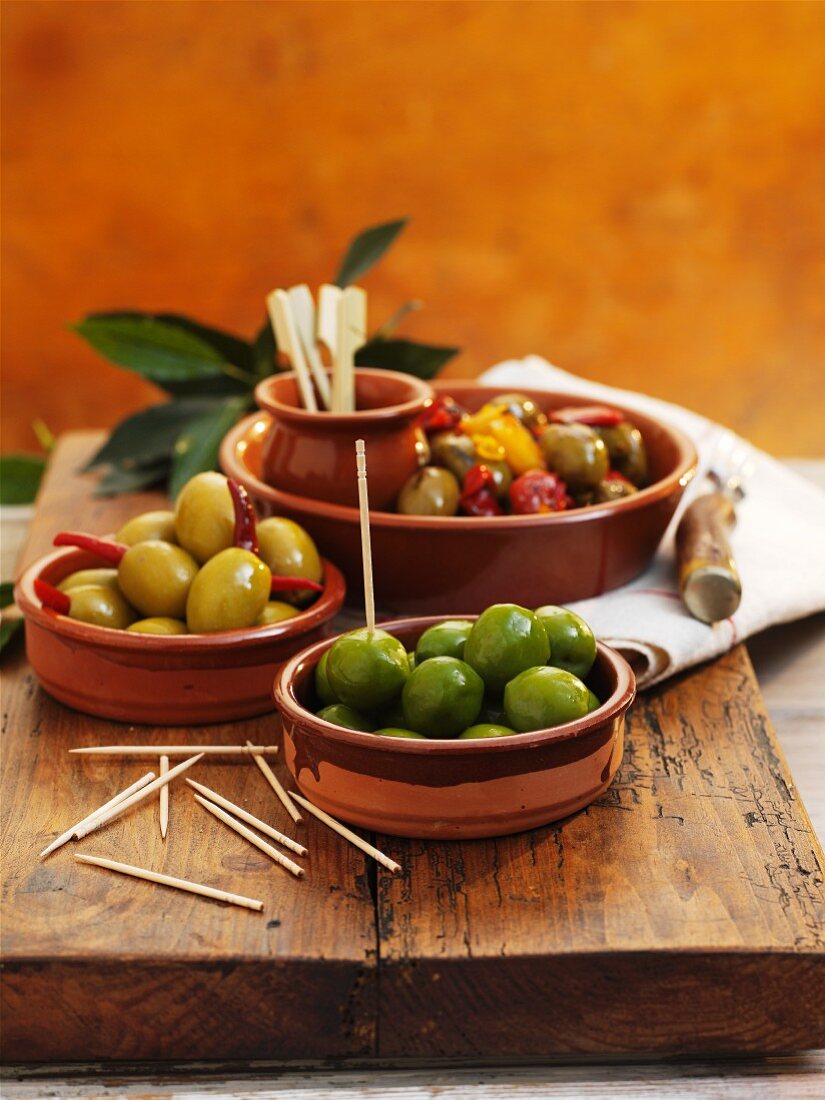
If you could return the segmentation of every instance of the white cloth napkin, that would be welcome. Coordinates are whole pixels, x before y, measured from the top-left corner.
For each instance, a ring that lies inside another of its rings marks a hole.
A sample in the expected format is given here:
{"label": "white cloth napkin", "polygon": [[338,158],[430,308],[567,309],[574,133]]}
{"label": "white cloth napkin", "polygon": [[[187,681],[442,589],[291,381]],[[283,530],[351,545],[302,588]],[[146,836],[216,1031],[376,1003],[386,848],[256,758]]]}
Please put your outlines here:
{"label": "white cloth napkin", "polygon": [[[762,452],[742,441],[754,466],[745,486],[746,496],[737,506],[737,523],[730,542],[744,589],[739,608],[733,617],[710,627],[694,619],[681,602],[676,581],[674,534],[680,512],[674,519],[651,566],[640,577],[620,589],[569,605],[590,624],[599,638],[621,650],[634,666],[640,687],[648,687],[688,667],[725,652],[737,642],[773,624],[794,620],[825,609],[825,493]],[[585,380],[549,364],[537,355],[501,363],[484,374],[479,382],[509,391],[527,388],[575,393],[608,403],[625,404],[675,425],[693,439],[700,456],[699,472],[683,498],[682,509],[698,493],[711,487],[704,475],[727,429],[702,416],[661,400]]]}

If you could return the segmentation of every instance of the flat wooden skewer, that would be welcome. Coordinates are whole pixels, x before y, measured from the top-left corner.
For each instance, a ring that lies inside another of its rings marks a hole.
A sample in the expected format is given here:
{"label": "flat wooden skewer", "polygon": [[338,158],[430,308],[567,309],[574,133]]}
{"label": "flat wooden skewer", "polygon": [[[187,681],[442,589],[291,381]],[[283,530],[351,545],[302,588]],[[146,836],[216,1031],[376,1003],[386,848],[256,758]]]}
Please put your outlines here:
{"label": "flat wooden skewer", "polygon": [[329,815],[295,792],[290,792],[291,797],[312,814],[334,831],[381,864],[391,872],[396,873],[401,870],[400,865]]}
{"label": "flat wooden skewer", "polygon": [[281,845],[301,856],[307,855],[307,850],[303,845],[283,834],[265,822],[204,785],[188,778],[184,781],[195,789],[199,791],[212,802],[224,808],[272,838]]}
{"label": "flat wooden skewer", "polygon": [[356,442],[356,459],[362,553],[366,621],[368,630],[371,634],[375,628],[375,616],[369,511],[365,441],[359,438]]}
{"label": "flat wooden skewer", "polygon": [[263,910],[263,902],[208,886],[100,857],[78,854],[74,858],[83,863],[103,868],[151,882],[171,887],[245,908],[258,911]]}
{"label": "flat wooden skewer", "polygon": [[279,350],[283,351],[289,358],[296,377],[300,397],[305,409],[314,412],[318,411],[314,390],[296,326],[289,297],[284,289],[276,289],[267,296],[266,302]]}
{"label": "flat wooden skewer", "polygon": [[80,828],[76,830],[75,835],[80,838],[97,829],[119,815],[127,809],[148,797],[170,782],[178,775],[202,759],[202,753],[185,761],[168,771],[166,775],[159,777],[137,792],[111,808],[104,813],[102,812],[88,819]]}
{"label": "flat wooden skewer", "polygon": [[[167,784],[160,788],[159,797],[159,822],[162,839],[166,839],[168,827],[169,807],[169,786]],[[161,776],[168,774],[169,768],[169,759],[168,755],[161,755],[159,770]]]}
{"label": "flat wooden skewer", "polygon": [[291,800],[289,796],[266,761],[258,754],[253,752],[253,759],[285,808],[293,820],[296,824],[301,823],[303,819]]}
{"label": "flat wooden skewer", "polygon": [[199,794],[195,794],[195,799],[206,809],[254,846],[265,853],[274,861],[297,877],[303,877],[305,873],[304,869],[278,851],[225,811]]}
{"label": "flat wooden skewer", "polygon": [[316,306],[309,287],[306,283],[289,288],[288,293],[297,332],[314,382],[323,407],[328,410],[331,405],[331,385],[316,343]]}
{"label": "flat wooden skewer", "polygon": [[187,756],[193,753],[199,753],[203,755],[227,755],[276,754],[280,751],[278,745],[255,746],[248,743],[244,746],[234,745],[116,745],[83,747],[70,749],[69,753],[89,755],[138,756],[148,755]]}
{"label": "flat wooden skewer", "polygon": [[93,811],[59,836],[40,853],[40,859],[44,858],[74,836],[76,831],[87,822],[98,816],[105,811],[123,801],[133,793],[143,788],[155,778],[155,773],[150,771],[128,787],[117,794],[107,802]]}

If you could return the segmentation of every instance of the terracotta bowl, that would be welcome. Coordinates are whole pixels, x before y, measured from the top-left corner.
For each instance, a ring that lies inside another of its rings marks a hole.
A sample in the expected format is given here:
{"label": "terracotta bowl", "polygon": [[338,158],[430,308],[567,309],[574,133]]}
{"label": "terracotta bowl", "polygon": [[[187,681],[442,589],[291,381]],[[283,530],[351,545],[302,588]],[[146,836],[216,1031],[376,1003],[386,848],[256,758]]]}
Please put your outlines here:
{"label": "terracotta bowl", "polygon": [[286,493],[304,495],[336,504],[358,507],[354,446],[355,438],[364,438],[370,458],[370,494],[376,508],[391,508],[400,486],[419,468],[420,437],[413,422],[433,394],[431,386],[410,375],[391,371],[360,368],[355,370],[356,413],[308,412],[300,405],[295,375],[288,372],[265,379],[255,389],[258,406],[272,417],[261,450],[261,475],[264,481]]}
{"label": "terracotta bowl", "polygon": [[82,623],[44,609],[34,594],[33,581],[39,577],[55,585],[76,570],[100,566],[99,558],[82,551],[70,549],[57,551],[38,560],[22,575],[15,589],[15,600],[24,614],[27,656],[44,689],[58,700],[78,710],[104,718],[133,723],[172,725],[220,722],[262,714],[272,710],[271,679],[283,663],[303,647],[324,637],[344,600],[345,582],[338,568],[324,559],[325,587],[314,604],[299,616],[267,627],[199,635],[161,636],[133,633]]}
{"label": "terracotta bowl", "polygon": [[[494,602],[517,602],[532,608],[545,603],[565,603],[594,596],[627,583],[647,567],[687,486],[696,471],[697,455],[692,443],[681,431],[626,407],[626,416],[638,425],[645,438],[653,480],[648,487],[622,500],[549,515],[516,515],[497,517],[418,517],[374,510],[370,513],[376,598],[381,609],[399,613],[438,613],[448,605],[464,613],[479,612]],[[350,598],[357,602],[361,592],[361,555],[358,510],[284,492],[267,485],[261,475],[261,450],[271,422],[265,413],[247,417],[226,436],[221,447],[221,467],[248,489],[262,515],[280,514],[291,517],[307,529],[325,553],[332,554],[347,576]],[[435,384],[436,391],[452,395],[473,411],[502,391],[453,381]],[[593,403],[591,399],[541,391],[525,391],[544,408]],[[377,464],[368,450],[371,505],[373,472]]]}
{"label": "terracotta bowl", "polygon": [[[285,664],[274,684],[274,696],[283,721],[285,762],[304,796],[334,816],[375,831],[418,838],[449,839],[498,836],[537,827],[572,814],[598,797],[610,785],[622,759],[625,715],[636,693],[633,671],[621,655],[600,643],[588,683],[604,702],[600,708],[583,719],[548,729],[491,740],[404,740],[347,730],[318,719],[310,710],[315,667],[332,640],[327,640],[302,651]],[[453,616],[436,616],[380,624],[411,649],[425,628]]]}

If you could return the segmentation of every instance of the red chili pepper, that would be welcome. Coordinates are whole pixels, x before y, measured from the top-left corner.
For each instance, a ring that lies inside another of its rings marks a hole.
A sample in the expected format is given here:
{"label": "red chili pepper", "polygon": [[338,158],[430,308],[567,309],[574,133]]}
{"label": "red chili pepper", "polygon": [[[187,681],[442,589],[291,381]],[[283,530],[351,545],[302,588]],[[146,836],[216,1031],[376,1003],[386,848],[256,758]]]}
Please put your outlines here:
{"label": "red chili pepper", "polygon": [[603,405],[592,405],[590,406],[570,406],[552,410],[548,415],[552,422],[565,424],[580,423],[589,426],[614,426],[622,422],[626,418],[619,410]]}
{"label": "red chili pepper", "polygon": [[623,474],[613,469],[609,469],[603,480],[608,481],[618,481],[630,486],[635,489],[637,487]]}
{"label": "red chili pepper", "polygon": [[118,565],[129,548],[128,546],[109,540],[103,539],[80,532],[63,531],[57,534],[53,540],[53,546],[70,546],[88,551],[96,555],[106,562],[114,566]]}
{"label": "red chili pepper", "polygon": [[566,484],[553,472],[541,470],[533,470],[527,472],[512,482],[509,492],[513,513],[520,514],[551,513],[566,510],[572,503],[567,493]]}
{"label": "red chili pepper", "polygon": [[450,396],[435,396],[425,407],[416,420],[416,425],[428,434],[455,428],[464,415],[464,411]]}
{"label": "red chili pepper", "polygon": [[305,578],[276,575],[272,575],[271,584],[271,592],[302,590],[310,590],[316,592],[323,592],[323,585]]}
{"label": "red chili pepper", "polygon": [[501,515],[502,511],[495,494],[495,479],[489,468],[483,464],[475,464],[464,477],[462,491],[459,502],[462,511],[471,516],[490,516]]}
{"label": "red chili pepper", "polygon": [[49,583],[37,577],[34,582],[34,591],[43,606],[59,614],[68,615],[71,607],[71,601],[69,595],[61,591]]}
{"label": "red chili pepper", "polygon": [[233,541],[234,546],[245,549],[257,555],[259,548],[257,537],[255,515],[253,505],[245,488],[232,478],[228,478],[228,485],[233,504],[235,516],[235,523]]}

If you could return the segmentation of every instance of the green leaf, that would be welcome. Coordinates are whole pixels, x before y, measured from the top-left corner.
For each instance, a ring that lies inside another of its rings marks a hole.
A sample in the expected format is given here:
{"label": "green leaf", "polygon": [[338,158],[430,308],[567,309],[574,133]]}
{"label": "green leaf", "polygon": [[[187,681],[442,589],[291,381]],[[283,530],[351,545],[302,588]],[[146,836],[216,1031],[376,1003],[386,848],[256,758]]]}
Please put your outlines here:
{"label": "green leaf", "polygon": [[45,469],[46,459],[40,456],[27,454],[7,454],[0,456],[0,504],[7,505],[27,504],[34,501]]}
{"label": "green leaf", "polygon": [[0,609],[5,608],[14,603],[14,583],[10,581],[3,581],[0,585]]}
{"label": "green leaf", "polygon": [[152,406],[126,418],[117,425],[107,440],[86,465],[86,471],[105,464],[120,465],[124,467],[150,465],[163,459],[170,460],[177,440],[189,421],[222,403],[217,398],[184,398]]}
{"label": "green leaf", "polygon": [[219,446],[224,436],[251,404],[248,399],[232,398],[221,403],[215,408],[192,420],[176,442],[169,485],[170,498],[174,499],[187,481],[201,471],[216,469]]}
{"label": "green leaf", "polygon": [[433,378],[444,365],[459,352],[460,348],[432,346],[403,339],[372,339],[359,349],[355,357],[356,365],[405,372],[426,380]]}
{"label": "green leaf", "polygon": [[254,372],[260,377],[266,377],[279,369],[275,359],[277,349],[276,338],[270,320],[266,318],[254,341],[252,347],[254,362]]}
{"label": "green leaf", "polygon": [[[9,618],[5,617],[0,622],[0,652],[4,651],[7,645],[18,632],[24,623],[22,617]],[[1,582],[0,587],[0,608],[4,609],[14,604],[13,590],[14,586],[12,582]]]}
{"label": "green leaf", "polygon": [[250,369],[252,364],[252,349],[249,342],[238,336],[213,327],[180,314],[172,313],[148,313],[137,311],[120,310],[91,313],[83,321],[145,321],[158,322],[179,329],[195,337],[211,347],[219,354],[221,360],[244,369]]}
{"label": "green leaf", "polygon": [[128,467],[117,465],[112,466],[98,484],[95,490],[95,497],[107,497],[130,492],[145,490],[162,484],[167,480],[171,466],[170,458],[166,458],[144,466],[132,465]]}
{"label": "green leaf", "polygon": [[350,285],[367,272],[378,262],[406,225],[409,219],[404,218],[372,227],[360,233],[351,243],[345,255],[335,281],[338,286],[345,287]]}

